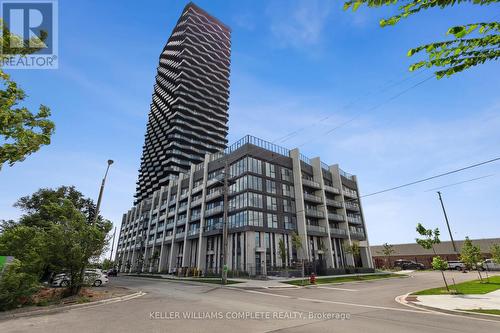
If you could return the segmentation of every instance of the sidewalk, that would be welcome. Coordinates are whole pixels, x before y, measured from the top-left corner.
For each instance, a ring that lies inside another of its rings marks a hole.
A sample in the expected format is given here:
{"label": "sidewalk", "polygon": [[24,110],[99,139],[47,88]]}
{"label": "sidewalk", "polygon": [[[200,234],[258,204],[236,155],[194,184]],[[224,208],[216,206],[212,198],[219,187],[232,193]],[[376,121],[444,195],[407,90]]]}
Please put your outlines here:
{"label": "sidewalk", "polygon": [[427,295],[417,296],[415,303],[419,305],[446,310],[460,310],[483,309],[500,309],[500,290],[499,290],[485,294],[452,295]]}

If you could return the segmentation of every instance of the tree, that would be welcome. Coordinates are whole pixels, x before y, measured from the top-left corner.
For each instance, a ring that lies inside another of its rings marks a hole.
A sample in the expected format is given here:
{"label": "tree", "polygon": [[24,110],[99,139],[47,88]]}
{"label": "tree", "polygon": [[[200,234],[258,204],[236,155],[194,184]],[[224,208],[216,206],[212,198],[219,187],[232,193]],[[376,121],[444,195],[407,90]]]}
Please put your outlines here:
{"label": "tree", "polygon": [[[299,255],[299,251],[300,251],[304,252],[303,245],[303,241],[301,236],[294,232],[293,231],[291,235],[292,237],[292,246],[296,249],[297,253],[298,257]],[[305,275],[304,263],[304,259],[302,258],[301,258],[301,275],[303,280]]]}
{"label": "tree", "polygon": [[344,246],[344,251],[349,254],[352,255],[354,266],[355,267],[357,266],[356,263],[358,260],[361,250],[358,242],[351,242],[351,244],[348,244]]}
{"label": "tree", "polygon": [[113,261],[109,259],[104,259],[102,263],[102,269],[104,270],[108,270],[114,267],[114,261]]}
{"label": "tree", "polygon": [[[22,198],[18,201],[18,207],[23,208],[24,214],[16,224],[8,223],[0,235],[0,254],[14,255],[21,263],[22,272],[35,275],[38,281],[47,276],[47,272],[57,272],[66,271],[70,276],[70,294],[77,294],[83,283],[83,271],[91,259],[99,258],[108,243],[107,235],[111,228],[111,222],[100,218],[97,224],[91,223],[78,204],[87,200],[81,194],[72,187],[62,187],[56,190],[43,189],[28,197]],[[58,191],[64,188],[68,191]]]}
{"label": "tree", "polygon": [[[434,229],[435,230],[430,229],[426,229],[421,223],[418,223],[416,229],[418,234],[425,238],[416,238],[416,242],[423,248],[428,250],[432,250],[435,256],[433,259],[433,265],[434,263],[434,259],[438,257],[434,247],[434,245],[441,243],[439,236],[440,236],[440,232],[438,228]],[[447,290],[449,293],[449,288],[444,274],[444,270],[440,270]]]}
{"label": "tree", "polygon": [[[429,59],[420,61],[410,66],[410,72],[423,67],[437,67],[442,68],[434,73],[438,79],[444,76],[449,76],[489,61],[496,60],[500,57],[500,22],[475,22],[449,28],[446,34],[454,37],[450,40],[436,42],[416,47],[408,51],[408,57],[423,52],[427,53]],[[399,13],[387,19],[380,20],[380,26],[384,27],[397,24],[400,20],[419,13],[425,10],[437,7],[442,9],[462,4],[470,4],[484,6],[499,2],[500,0],[350,0],[344,3],[344,10],[351,8],[355,11],[362,5],[370,7],[379,7],[399,4]]]}
{"label": "tree", "polygon": [[493,244],[491,247],[490,251],[491,253],[492,259],[496,264],[500,264],[500,244]]}
{"label": "tree", "polygon": [[390,256],[395,252],[394,247],[394,246],[387,243],[384,243],[382,246],[382,250],[379,252],[382,254],[387,258],[385,259],[387,267],[390,267]]}
{"label": "tree", "polygon": [[[50,144],[50,139],[54,131],[55,126],[53,122],[49,120],[50,114],[50,109],[41,104],[37,113],[30,112],[28,108],[19,106],[26,98],[25,92],[17,86],[16,82],[12,81],[8,75],[0,69],[0,80],[2,88],[0,90],[0,171],[3,164],[8,163],[11,167],[15,163],[23,160],[29,155],[39,150],[41,146]],[[11,34],[0,20],[0,44],[3,48],[3,52],[0,56],[0,60],[4,60],[15,55],[22,55],[31,54],[39,50],[41,46],[37,47],[39,42],[43,43],[47,36],[45,33],[39,38],[33,39],[29,41],[23,41],[17,36]],[[23,47],[11,48],[10,45],[19,45],[19,41]],[[12,39],[17,39],[17,42],[11,43]],[[28,45],[34,45],[34,47],[28,47]]]}
{"label": "tree", "polygon": [[445,278],[444,277],[444,271],[448,269],[448,265],[447,261],[443,260],[440,256],[434,256],[432,262],[432,267],[434,270],[438,270],[441,271],[446,288],[448,292],[450,291],[449,288],[448,284]]}
{"label": "tree", "polygon": [[464,264],[466,269],[471,270],[476,268],[479,275],[480,280],[482,281],[482,277],[480,272],[478,263],[482,260],[482,257],[480,247],[473,244],[469,237],[466,237],[463,245],[461,250],[460,259]]}
{"label": "tree", "polygon": [[25,303],[29,298],[33,294],[40,288],[37,277],[33,275],[25,272],[19,259],[15,259],[10,263],[8,264],[5,271],[2,275],[0,281],[0,311],[8,310],[15,307],[19,304]]}
{"label": "tree", "polygon": [[287,267],[287,251],[288,253],[285,243],[284,239],[283,237],[279,239],[278,246],[279,255],[281,259],[282,263],[282,267]]}

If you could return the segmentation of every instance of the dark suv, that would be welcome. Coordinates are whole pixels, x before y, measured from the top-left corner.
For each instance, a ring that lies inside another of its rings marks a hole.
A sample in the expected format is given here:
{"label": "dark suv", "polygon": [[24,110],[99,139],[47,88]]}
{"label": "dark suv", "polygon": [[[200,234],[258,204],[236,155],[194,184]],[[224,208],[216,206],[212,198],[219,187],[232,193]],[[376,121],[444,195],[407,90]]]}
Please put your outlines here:
{"label": "dark suv", "polygon": [[401,268],[402,270],[411,269],[415,269],[420,270],[425,268],[423,264],[419,263],[409,260],[399,259],[394,262],[394,266],[397,267]]}

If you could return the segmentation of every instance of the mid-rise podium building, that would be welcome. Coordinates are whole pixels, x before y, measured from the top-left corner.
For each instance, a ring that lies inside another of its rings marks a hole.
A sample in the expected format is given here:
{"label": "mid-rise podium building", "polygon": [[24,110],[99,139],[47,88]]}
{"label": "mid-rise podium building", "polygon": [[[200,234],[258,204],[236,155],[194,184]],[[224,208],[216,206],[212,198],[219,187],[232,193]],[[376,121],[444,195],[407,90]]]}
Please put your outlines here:
{"label": "mid-rise podium building", "polygon": [[[308,159],[297,149],[290,150],[248,135],[227,148],[227,130],[229,81],[230,28],[195,5],[190,3],[185,8],[161,56],[148,123],[135,203],[123,216],[116,257],[120,271],[132,272],[136,271],[169,273],[190,270],[207,274],[219,274],[223,268],[223,230],[228,230],[226,261],[229,270],[251,275],[266,275],[280,267],[289,267],[302,260],[319,264],[323,271],[354,266],[369,268],[373,267],[356,177],[341,170],[338,165],[330,165],[321,161],[319,157]],[[360,246],[360,253],[353,256],[348,249],[354,242]],[[295,234],[301,237],[302,247],[294,246],[292,238]]]}

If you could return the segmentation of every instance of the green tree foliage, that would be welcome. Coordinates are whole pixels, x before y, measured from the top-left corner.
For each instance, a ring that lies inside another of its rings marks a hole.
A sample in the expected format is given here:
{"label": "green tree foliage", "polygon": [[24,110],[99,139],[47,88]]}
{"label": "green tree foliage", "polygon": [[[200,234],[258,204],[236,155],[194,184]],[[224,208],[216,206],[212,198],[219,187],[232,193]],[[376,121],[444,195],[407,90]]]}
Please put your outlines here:
{"label": "green tree foliage", "polygon": [[388,266],[390,266],[390,256],[395,252],[394,247],[393,245],[386,243],[385,242],[382,246],[382,250],[379,252],[382,254],[386,257],[385,259],[387,267]]}
{"label": "green tree foliage", "polygon": [[361,250],[360,246],[358,242],[353,242],[350,244],[346,244],[344,247],[344,251],[347,253],[352,255],[353,257],[354,266],[356,266],[357,258],[359,257]]}
{"label": "green tree foliage", "polygon": [[29,297],[39,289],[38,279],[32,274],[26,273],[21,261],[14,258],[13,262],[9,263],[5,271],[2,275],[0,281],[0,311],[9,310],[7,309],[15,308],[18,304],[27,303],[29,299]]}
{"label": "green tree foliage", "polygon": [[448,269],[448,265],[447,261],[446,261],[439,256],[435,256],[437,257],[433,257],[432,266],[433,269],[436,270],[444,271]]}
{"label": "green tree foliage", "polygon": [[97,224],[89,223],[89,216],[84,213],[88,212],[82,204],[90,201],[72,187],[61,187],[57,189],[43,189],[28,197],[20,199],[17,205],[23,209],[24,214],[17,223],[8,222],[4,224],[0,237],[0,255],[13,255],[21,264],[16,272],[28,275],[37,281],[47,277],[49,272],[58,273],[63,271],[71,275],[69,294],[77,294],[83,283],[82,272],[92,259],[98,258],[104,251],[108,242],[107,235],[112,226],[110,222],[100,217]]}
{"label": "green tree foliage", "polygon": [[483,280],[480,272],[478,263],[482,260],[482,256],[481,252],[480,247],[473,244],[469,237],[466,237],[463,245],[461,250],[460,259],[465,265],[466,269],[470,270],[476,268],[479,275],[480,280]]}
{"label": "green tree foliage", "polygon": [[441,272],[443,280],[445,284],[447,290],[449,291],[449,287],[444,274],[445,269],[434,268],[434,263],[436,262],[436,267],[442,267],[441,259],[436,253],[434,246],[440,243],[440,232],[438,228],[434,229],[435,230],[430,229],[426,229],[421,223],[418,223],[416,229],[417,233],[424,238],[416,238],[416,242],[423,248],[428,250],[432,250],[435,256],[433,259],[432,266],[434,269],[439,269]]}
{"label": "green tree foliage", "polygon": [[430,229],[426,229],[421,223],[418,223],[416,229],[417,233],[422,236],[424,237],[422,238],[416,238],[416,242],[423,248],[428,250],[432,250],[436,256],[436,252],[434,248],[434,245],[438,244],[441,242],[439,236],[440,238],[440,232],[438,228],[434,229],[435,230]]}
{"label": "green tree foliage", "polygon": [[[443,68],[435,72],[436,77],[450,76],[454,74],[489,61],[496,60],[500,57],[500,22],[479,22],[469,23],[449,28],[447,33],[452,39],[419,46],[408,51],[408,57],[425,51],[429,59],[420,61],[410,66],[410,72],[423,67],[434,67]],[[351,0],[344,3],[344,10],[351,8],[356,11],[362,4],[371,7],[377,7],[395,5],[399,5],[397,14],[389,18],[380,20],[380,26],[384,27],[397,24],[401,20],[427,9],[438,8],[442,9],[462,4],[470,4],[484,6],[500,2],[500,0]]]}
{"label": "green tree foliage", "polygon": [[492,258],[495,263],[500,264],[500,244],[493,244],[490,250]]}
{"label": "green tree foliage", "polygon": [[282,266],[285,267],[287,266],[287,251],[288,253],[285,243],[284,238],[280,238],[278,243],[278,247],[279,255],[281,259],[282,263]]}
{"label": "green tree foliage", "polygon": [[114,267],[115,266],[114,261],[108,259],[104,259],[102,263],[102,265],[101,265],[103,270],[108,270]]}
{"label": "green tree foliage", "polygon": [[[54,132],[55,125],[49,118],[51,113],[49,108],[41,104],[39,110],[34,113],[30,111],[25,107],[19,106],[26,98],[25,92],[4,72],[0,68],[0,171],[3,164],[8,163],[11,167],[14,163],[22,161],[29,155],[39,150],[41,146],[50,144],[51,137]],[[41,39],[35,38],[29,41],[23,41],[17,36],[13,35],[5,28],[0,19],[0,45],[4,46],[2,55],[0,55],[0,59],[4,60],[10,56],[15,55],[25,55],[34,53],[40,49],[43,42],[47,36],[43,35]],[[11,47],[12,44],[17,47]]]}

